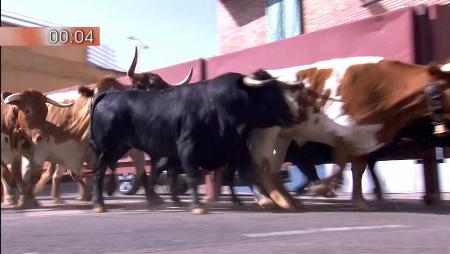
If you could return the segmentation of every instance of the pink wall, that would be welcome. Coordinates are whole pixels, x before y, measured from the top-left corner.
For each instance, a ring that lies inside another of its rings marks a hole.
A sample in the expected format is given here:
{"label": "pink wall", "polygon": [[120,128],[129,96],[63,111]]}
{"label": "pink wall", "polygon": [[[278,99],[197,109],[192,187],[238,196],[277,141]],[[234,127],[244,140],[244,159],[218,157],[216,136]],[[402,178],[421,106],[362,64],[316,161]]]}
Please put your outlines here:
{"label": "pink wall", "polygon": [[437,6],[433,6],[429,8],[430,23],[432,32],[432,37],[434,49],[433,52],[433,59],[438,63],[443,63],[450,60],[450,5],[445,6],[441,5]]}
{"label": "pink wall", "polygon": [[197,82],[202,80],[203,68],[201,63],[205,60],[200,59],[178,64],[163,68],[150,71],[161,76],[166,82],[171,83],[177,83],[185,78],[190,68],[193,68],[193,74],[191,82]]}
{"label": "pink wall", "polygon": [[339,26],[302,35],[292,38],[239,51],[224,55],[211,58],[207,60],[206,77],[209,79],[226,72],[233,71],[247,74],[259,68],[281,68],[312,63],[317,61],[335,58],[366,55],[379,56],[396,59],[407,62],[414,62],[413,19],[413,8],[406,8],[400,10]]}

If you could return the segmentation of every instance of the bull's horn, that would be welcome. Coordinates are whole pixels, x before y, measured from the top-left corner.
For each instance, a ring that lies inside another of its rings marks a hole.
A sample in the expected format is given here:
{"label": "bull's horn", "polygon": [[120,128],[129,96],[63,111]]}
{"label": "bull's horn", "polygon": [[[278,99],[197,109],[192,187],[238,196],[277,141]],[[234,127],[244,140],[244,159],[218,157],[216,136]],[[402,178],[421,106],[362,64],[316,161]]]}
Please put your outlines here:
{"label": "bull's horn", "polygon": [[46,98],[46,103],[48,103],[58,107],[65,108],[72,106],[75,103],[61,103],[53,100],[47,97]]}
{"label": "bull's horn", "polygon": [[292,86],[294,86],[302,85],[303,84],[303,80],[299,80],[297,81],[287,81],[281,82]]}
{"label": "bull's horn", "polygon": [[4,102],[7,104],[11,104],[16,101],[20,101],[22,96],[21,93],[15,93],[10,95],[5,98],[4,97]]}
{"label": "bull's horn", "polygon": [[4,101],[5,99],[6,98],[13,93],[9,92],[2,92],[1,95],[2,100]]}
{"label": "bull's horn", "polygon": [[446,72],[450,72],[450,63],[446,63],[448,64],[444,64],[441,68],[441,71]]}
{"label": "bull's horn", "polygon": [[190,81],[192,77],[193,72],[193,68],[191,67],[189,72],[188,75],[180,82],[172,85],[178,85],[189,84]]}
{"label": "bull's horn", "polygon": [[135,48],[135,54],[132,62],[127,74],[128,76],[129,77],[133,79],[135,70],[137,64],[137,60],[138,52],[137,45]]}
{"label": "bull's horn", "polygon": [[248,76],[245,76],[243,80],[244,85],[251,87],[261,87],[268,83],[273,81],[277,79],[275,78],[273,78],[265,80],[257,80]]}

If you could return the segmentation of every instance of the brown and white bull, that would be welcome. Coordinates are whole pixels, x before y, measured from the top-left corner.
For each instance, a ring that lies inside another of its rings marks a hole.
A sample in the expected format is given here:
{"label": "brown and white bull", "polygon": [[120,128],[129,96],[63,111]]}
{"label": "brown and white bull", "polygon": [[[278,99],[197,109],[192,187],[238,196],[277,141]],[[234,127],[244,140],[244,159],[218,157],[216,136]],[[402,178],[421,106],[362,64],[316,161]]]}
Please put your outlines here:
{"label": "brown and white bull", "polygon": [[[23,142],[27,140],[21,140],[22,135],[16,127],[17,109],[10,105],[4,104],[2,97],[1,108],[1,180],[3,192],[3,197],[2,202],[8,205],[12,205],[15,204],[15,199],[12,194],[12,184],[16,184],[20,189],[22,188],[21,179],[21,156],[17,149],[18,142]],[[7,167],[11,163],[11,170]]]}
{"label": "brown and white bull", "polygon": [[[265,163],[274,171],[278,171],[285,157],[286,149],[292,141],[302,144],[307,141],[313,141],[325,143],[335,147],[338,163],[342,165],[349,160],[352,164],[353,186],[352,198],[356,206],[366,208],[367,204],[362,194],[361,178],[367,164],[368,154],[377,150],[381,147],[391,143],[400,130],[417,119],[434,115],[427,102],[426,89],[431,87],[435,90],[440,89],[445,93],[443,111],[447,113],[439,118],[448,119],[448,113],[450,109],[450,75],[447,64],[441,67],[431,65],[427,66],[407,64],[398,61],[386,60],[380,57],[355,57],[318,62],[314,64],[269,71],[271,75],[283,81],[302,80],[310,92],[310,100],[315,106],[310,108],[306,121],[288,129],[275,129],[268,133],[255,133],[255,140],[259,140],[262,135],[270,137],[269,146],[265,145],[254,156],[255,162],[261,164]],[[280,183],[269,183],[269,192],[278,189],[276,202],[286,208],[294,207]],[[440,132],[446,132],[445,128],[440,121],[436,126],[441,128]],[[275,143],[275,153],[271,148],[271,143]],[[269,179],[268,174],[262,178]],[[340,148],[342,143],[346,149]]]}
{"label": "brown and white bull", "polygon": [[[32,186],[33,173],[37,172],[41,168],[31,160],[32,156],[28,151],[32,149],[31,134],[26,130],[32,126],[44,122],[47,115],[47,108],[46,103],[56,105],[59,107],[68,107],[72,104],[62,104],[48,98],[38,91],[27,91],[20,94],[20,98],[16,96],[19,101],[13,105],[7,105],[12,94],[7,92],[2,92],[2,172],[2,183],[6,192],[5,198],[8,203],[12,201],[9,193],[10,189],[4,176],[7,169],[7,164],[12,163],[12,170],[13,179],[21,190],[22,195],[19,203],[19,207],[24,208],[32,207],[38,205],[35,201]],[[28,160],[24,158],[24,166],[21,171],[21,162],[24,149],[26,152]],[[21,179],[22,172],[23,182]],[[22,115],[20,112],[24,112]]]}
{"label": "brown and white bull", "polygon": [[[40,108],[31,113],[29,118],[22,118],[25,132],[30,136],[34,136],[34,144],[33,149],[28,152],[32,154],[33,161],[41,166],[44,161],[58,163],[58,168],[51,167],[36,186],[36,190],[41,190],[49,179],[50,173],[54,172],[53,177],[52,194],[56,202],[61,202],[59,194],[59,181],[65,168],[69,169],[78,181],[80,185],[80,196],[82,200],[86,200],[90,199],[90,192],[79,178],[84,163],[93,168],[95,165],[95,159],[91,150],[87,143],[87,139],[89,131],[89,122],[90,120],[89,111],[91,100],[94,95],[94,91],[84,87],[80,87],[78,93],[74,91],[62,93],[57,93],[49,95],[52,101],[57,101],[74,104],[69,108],[59,108],[52,105],[48,105],[48,114],[46,120],[37,122],[34,117],[41,119],[43,111],[47,112],[47,108]],[[137,61],[137,50],[128,74],[132,81],[133,86],[125,85],[121,83],[114,78],[107,77],[98,82],[96,89],[98,93],[108,90],[121,90],[134,87],[144,89],[152,89],[153,86],[171,86],[157,75],[149,73],[135,74],[134,71]],[[142,181],[147,190],[144,153],[133,148],[128,154],[132,159],[137,172],[138,179]],[[6,99],[8,104],[24,104],[22,93],[11,95]],[[192,75],[192,68],[190,72],[187,76],[181,83],[188,83]],[[21,110],[19,115],[26,115],[26,111]]]}

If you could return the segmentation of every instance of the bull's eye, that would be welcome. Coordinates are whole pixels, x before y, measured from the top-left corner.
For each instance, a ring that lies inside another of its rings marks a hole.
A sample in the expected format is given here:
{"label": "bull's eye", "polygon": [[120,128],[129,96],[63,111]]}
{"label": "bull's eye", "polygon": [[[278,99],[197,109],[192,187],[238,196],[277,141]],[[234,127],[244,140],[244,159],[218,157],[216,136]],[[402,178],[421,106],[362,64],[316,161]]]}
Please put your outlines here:
{"label": "bull's eye", "polygon": [[4,137],[4,141],[7,143],[9,143],[8,137]]}
{"label": "bull's eye", "polygon": [[27,114],[30,114],[30,110],[26,109],[28,110],[25,110],[26,115]]}
{"label": "bull's eye", "polygon": [[37,143],[42,141],[43,139],[43,137],[42,136],[38,136],[36,139],[36,141]]}

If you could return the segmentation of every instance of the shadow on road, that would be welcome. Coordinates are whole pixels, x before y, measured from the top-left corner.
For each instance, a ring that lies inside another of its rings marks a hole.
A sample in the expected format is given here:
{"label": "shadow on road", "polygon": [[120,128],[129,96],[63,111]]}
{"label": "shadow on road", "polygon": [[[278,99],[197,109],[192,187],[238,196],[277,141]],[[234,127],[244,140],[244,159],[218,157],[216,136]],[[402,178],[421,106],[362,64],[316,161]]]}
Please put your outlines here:
{"label": "shadow on road", "polygon": [[[309,196],[303,197],[296,199],[299,209],[292,211],[288,211],[280,209],[263,209],[256,205],[252,196],[246,195],[241,195],[240,197],[244,204],[242,206],[232,205],[230,195],[222,195],[218,202],[205,204],[205,208],[211,213],[243,212],[277,213],[346,212],[409,213],[439,214],[446,215],[450,215],[450,200],[442,200],[441,205],[431,206],[425,206],[421,200],[415,199],[387,199],[381,204],[369,200],[369,209],[363,210],[354,207],[350,199],[341,198],[334,198],[328,199]],[[166,202],[164,204],[149,206],[146,201],[144,195],[137,195],[125,196],[117,194],[114,196],[105,198],[105,203],[109,212],[113,213],[116,211],[131,211],[173,212],[189,212],[190,196],[186,195],[180,196],[183,202],[180,207],[170,201],[169,195],[161,195]],[[76,201],[74,197],[64,196],[65,204],[54,204],[51,198],[47,196],[38,196],[40,207],[36,209],[20,210],[16,208],[2,205],[2,211],[30,212],[43,210],[48,211],[91,210],[92,206],[91,202]]]}

